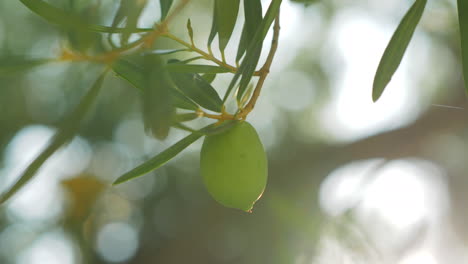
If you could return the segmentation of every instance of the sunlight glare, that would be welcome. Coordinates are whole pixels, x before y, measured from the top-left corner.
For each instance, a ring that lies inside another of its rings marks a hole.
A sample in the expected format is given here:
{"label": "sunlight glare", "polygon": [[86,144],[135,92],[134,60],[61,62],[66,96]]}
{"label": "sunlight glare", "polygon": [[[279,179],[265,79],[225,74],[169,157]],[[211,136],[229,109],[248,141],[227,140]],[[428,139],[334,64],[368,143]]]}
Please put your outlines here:
{"label": "sunlight glare", "polygon": [[40,236],[33,244],[32,244],[30,248],[18,256],[18,262],[16,263],[23,264],[44,263],[51,264],[75,264],[75,256],[74,247],[71,241],[67,238],[60,232],[50,232]]}
{"label": "sunlight glare", "polygon": [[431,195],[432,191],[424,180],[428,172],[414,164],[404,161],[395,161],[387,165],[377,172],[379,174],[364,193],[364,199],[362,205],[363,209],[379,213],[384,219],[397,228],[405,228],[429,217],[430,211],[434,210],[434,206],[430,204],[430,200],[428,196]]}
{"label": "sunlight glare", "polygon": [[329,52],[334,55],[338,53],[344,65],[342,74],[334,68],[332,74],[338,75],[333,95],[334,99],[322,112],[321,122],[327,131],[339,140],[349,141],[368,136],[378,132],[395,128],[414,120],[419,104],[410,88],[412,84],[408,71],[409,64],[408,60],[403,60],[399,69],[388,86],[378,103],[373,103],[371,99],[373,78],[383,51],[392,33],[392,29],[380,26],[370,17],[360,11],[343,11],[337,18],[332,41],[335,49]]}
{"label": "sunlight glare", "polygon": [[418,251],[413,253],[406,257],[401,261],[397,264],[438,264],[438,262],[434,256],[429,251],[425,250],[420,250]]}

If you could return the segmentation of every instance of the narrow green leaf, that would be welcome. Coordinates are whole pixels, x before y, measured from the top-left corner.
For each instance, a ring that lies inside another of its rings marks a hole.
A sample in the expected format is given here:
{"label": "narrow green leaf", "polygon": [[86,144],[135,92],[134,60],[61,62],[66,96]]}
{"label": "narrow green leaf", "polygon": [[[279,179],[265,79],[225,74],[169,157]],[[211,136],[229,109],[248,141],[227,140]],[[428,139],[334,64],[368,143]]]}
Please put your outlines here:
{"label": "narrow green leaf", "polygon": [[262,21],[262,9],[261,0],[244,0],[244,12],[245,22],[243,28],[239,45],[237,52],[236,61],[240,61],[246,50],[253,38],[256,32]]}
{"label": "narrow green leaf", "polygon": [[15,73],[30,70],[30,69],[53,61],[53,59],[28,59],[20,57],[3,57],[5,58],[0,58],[0,76],[9,76]]}
{"label": "narrow green leaf", "polygon": [[173,84],[168,73],[165,68],[163,60],[157,54],[146,54],[144,57],[144,86],[142,95],[143,111],[143,117],[146,131],[159,139],[165,139],[168,135],[175,112],[170,91],[174,88],[171,87]]}
{"label": "narrow green leaf", "polygon": [[128,2],[128,0],[121,0],[120,3],[119,7],[115,16],[114,17],[112,24],[113,29],[114,28],[124,22],[127,16],[127,10],[131,7],[127,5],[131,3]]}
{"label": "narrow green leaf", "polygon": [[195,113],[182,113],[184,114],[179,114],[175,115],[174,120],[175,123],[186,122],[194,120],[200,117],[199,114]]}
{"label": "narrow green leaf", "polygon": [[427,2],[427,0],[416,0],[416,1],[405,15],[398,26],[385,50],[378,67],[374,79],[372,97],[374,102],[378,100],[389,82],[399,66],[416,28],[421,18]]}
{"label": "narrow green leaf", "polygon": [[237,121],[227,121],[220,125],[216,123],[205,127],[187,136],[173,145],[142,164],[119,177],[113,184],[114,186],[141,176],[159,168],[165,164],[197,140],[203,136],[207,134],[211,135],[215,134],[220,133],[232,127]]}
{"label": "narrow green leaf", "polygon": [[161,167],[162,166],[201,137],[204,135],[200,133],[193,133],[188,136],[184,138],[170,147],[139,166],[133,169],[119,177],[112,185],[117,185],[143,175]]}
{"label": "narrow green leaf", "polygon": [[238,70],[235,74],[229,85],[226,93],[223,99],[223,103],[226,101],[233,89],[237,84],[237,83],[242,75],[242,84],[239,88],[238,96],[241,97],[252,77],[259,60],[264,40],[272,23],[279,12],[282,0],[272,0],[265,16],[263,19],[246,51],[246,55],[240,66]]}
{"label": "narrow green leaf", "polygon": [[205,57],[201,56],[197,56],[181,61],[180,62],[180,63],[187,64],[194,61],[202,59],[205,59]]}
{"label": "narrow green leaf", "polygon": [[196,130],[184,124],[180,123],[176,123],[172,125],[174,126],[173,127],[178,129],[192,133],[196,132]]}
{"label": "narrow green leaf", "polygon": [[130,36],[137,28],[138,21],[143,10],[147,4],[147,0],[141,0],[137,1],[133,0],[121,0],[119,8],[112,24],[112,28],[116,28],[120,24],[123,22],[125,26],[121,36],[121,44],[126,45]]}
{"label": "narrow green leaf", "polygon": [[237,19],[240,2],[240,0],[215,0],[216,12],[217,29],[219,40],[219,47],[221,51],[224,51],[230,39],[236,23]]}
{"label": "narrow green leaf", "polygon": [[222,107],[223,103],[215,89],[198,74],[182,73],[176,73],[172,72],[171,75],[172,79],[180,90],[187,96],[196,103],[201,106],[207,109],[217,112],[221,112]]}
{"label": "narrow green leaf", "polygon": [[82,121],[96,99],[102,86],[107,71],[101,74],[92,87],[83,98],[77,107],[64,119],[61,127],[50,141],[47,146],[25,170],[16,182],[0,196],[0,204],[5,202],[7,200],[23,187],[25,184],[29,182],[46,161],[50,157],[62,146],[73,139]]}
{"label": "narrow green leaf", "polygon": [[189,110],[198,110],[200,107],[183,93],[176,87],[173,88],[175,89],[171,89],[171,93],[174,106],[178,108]]}
{"label": "narrow green leaf", "polygon": [[262,23],[258,28],[256,33],[250,44],[247,50],[247,55],[248,59],[245,63],[245,68],[242,69],[242,77],[239,86],[237,94],[237,100],[241,100],[249,84],[254,73],[261,55],[264,40],[275,18],[277,17],[281,3],[281,1],[276,2],[272,1],[268,10]]}
{"label": "narrow green leaf", "polygon": [[[33,12],[40,16],[49,22],[65,28],[69,28],[77,30],[92,31],[96,32],[113,33],[121,33],[126,32],[129,30],[125,28],[117,28],[111,27],[92,24],[88,23],[84,21],[78,16],[74,14],[68,13],[63,10],[53,6],[41,0],[20,0],[23,4]],[[132,29],[132,33],[143,32],[147,32],[153,30],[150,28],[137,28],[133,30]]]}
{"label": "narrow green leaf", "polygon": [[230,72],[230,70],[226,68],[218,66],[206,65],[189,64],[179,63],[172,63],[167,65],[167,70],[171,72],[180,73],[211,73],[209,74],[223,73]]}
{"label": "narrow green leaf", "polygon": [[200,132],[204,134],[205,135],[214,135],[222,133],[228,130],[241,121],[233,120],[227,120],[229,121],[224,121],[224,122],[220,124],[216,123],[201,130]]}
{"label": "narrow green leaf", "polygon": [[251,52],[248,53],[249,58],[245,68],[243,70],[243,74],[240,81],[239,86],[237,93],[237,100],[241,100],[251,80],[256,67],[260,58],[262,49],[262,45],[259,45],[256,49]]}
{"label": "narrow green leaf", "polygon": [[178,52],[189,51],[188,49],[161,49],[157,50],[154,50],[150,53],[152,53],[160,55],[166,55],[173,54]]}
{"label": "narrow green leaf", "polygon": [[213,13],[212,18],[212,25],[208,40],[208,47],[211,47],[212,42],[217,34],[218,32],[218,23],[216,14],[217,12],[217,1],[214,1]]}
{"label": "narrow green leaf", "polygon": [[[129,82],[132,86],[142,91],[144,86],[144,68],[125,60],[121,59],[115,62],[112,66],[112,68],[117,75],[122,78]],[[176,107],[189,110],[197,110],[199,107],[193,101],[188,98],[181,92],[176,88],[170,90],[172,97],[173,103]]]}
{"label": "narrow green leaf", "polygon": [[215,79],[216,78],[216,74],[212,74],[208,73],[207,74],[203,74],[202,77],[206,81],[211,84]]}
{"label": "narrow green leaf", "polygon": [[124,79],[134,86],[134,87],[139,89],[142,90],[144,85],[144,77],[143,68],[126,60],[123,59],[119,59],[112,64],[112,68],[115,73],[120,77]]}
{"label": "narrow green leaf", "polygon": [[458,0],[457,3],[458,9],[458,13],[460,32],[461,46],[463,73],[466,91],[468,92],[468,1],[464,0]]}
{"label": "narrow green leaf", "polygon": [[238,47],[236,58],[236,62],[239,63],[246,50],[249,43],[248,38],[248,28],[245,23],[242,30],[241,36]]}
{"label": "narrow green leaf", "polygon": [[173,3],[173,0],[160,0],[161,14],[161,21],[165,19]]}

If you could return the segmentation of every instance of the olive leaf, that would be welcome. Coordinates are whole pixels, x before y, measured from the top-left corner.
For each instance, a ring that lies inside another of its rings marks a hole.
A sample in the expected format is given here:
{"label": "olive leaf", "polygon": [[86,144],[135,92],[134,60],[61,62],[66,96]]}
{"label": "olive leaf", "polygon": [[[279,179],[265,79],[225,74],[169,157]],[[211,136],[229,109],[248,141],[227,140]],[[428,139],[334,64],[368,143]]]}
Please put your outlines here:
{"label": "olive leaf", "polygon": [[181,130],[186,131],[191,133],[196,132],[196,130],[184,124],[180,123],[175,123],[174,122],[173,127]]}
{"label": "olive leaf", "polygon": [[378,100],[399,66],[416,28],[421,18],[427,2],[427,0],[416,0],[416,1],[404,16],[390,40],[385,50],[378,67],[374,78],[372,96],[374,102]]}
{"label": "olive leaf", "polygon": [[216,78],[216,74],[210,73],[205,73],[207,74],[203,74],[202,77],[206,81],[211,84],[215,79]]}
{"label": "olive leaf", "polygon": [[215,0],[216,4],[215,5],[215,13],[217,25],[217,30],[219,42],[219,47],[221,51],[224,51],[230,39],[236,23],[237,19],[240,2],[240,0]]}
{"label": "olive leaf", "polygon": [[161,55],[167,55],[176,53],[185,51],[189,51],[189,49],[157,49],[159,50],[154,50],[150,52],[156,54]]}
{"label": "olive leaf", "polygon": [[460,32],[461,48],[462,57],[463,71],[465,86],[466,91],[468,91],[468,2],[465,0],[458,0],[457,3]]}
{"label": "olive leaf", "polygon": [[263,19],[246,51],[246,55],[239,68],[230,83],[223,99],[223,102],[225,102],[229,96],[233,89],[237,84],[242,75],[241,83],[239,87],[238,98],[242,98],[242,96],[250,81],[254,73],[259,60],[264,40],[269,29],[272,23],[279,12],[282,0],[272,0],[266,13]]}
{"label": "olive leaf", "polygon": [[172,99],[174,104],[177,108],[179,108],[189,110],[198,110],[200,107],[194,101],[189,98],[183,93],[181,92],[179,88],[175,87],[171,90]]}
{"label": "olive leaf", "polygon": [[206,65],[187,64],[183,63],[172,63],[167,65],[167,70],[171,72],[182,73],[211,73],[209,74],[223,73],[230,72],[230,70],[226,68],[218,66]]}
{"label": "olive leaf", "polygon": [[50,157],[61,147],[73,139],[78,129],[86,114],[90,109],[97,97],[102,86],[107,71],[106,71],[100,75],[91,88],[83,98],[76,108],[64,119],[62,125],[54,136],[49,142],[47,146],[24,171],[16,182],[0,196],[0,204],[6,201],[18,191],[27,183],[29,182],[46,161]]}
{"label": "olive leaf", "polygon": [[53,59],[28,59],[21,57],[17,57],[9,56],[11,57],[6,57],[0,58],[0,76],[9,76],[15,73],[29,70],[30,69],[53,61]]}
{"label": "olive leaf", "polygon": [[240,61],[246,50],[253,38],[257,29],[260,25],[262,21],[262,9],[261,0],[244,0],[244,10],[245,22],[243,28],[239,45],[237,52],[236,61]]}
{"label": "olive leaf", "polygon": [[112,24],[112,28],[116,28],[119,24],[124,23],[125,27],[125,31],[121,34],[121,44],[126,45],[130,36],[135,30],[137,27],[138,21],[141,14],[147,3],[147,0],[141,0],[137,1],[131,0],[121,0],[118,11],[117,11],[116,15]]}
{"label": "olive leaf", "polygon": [[173,3],[173,0],[160,0],[161,16],[161,20],[164,20],[166,17]]}
{"label": "olive leaf", "polygon": [[175,110],[172,100],[171,92],[173,84],[162,60],[157,54],[146,54],[143,59],[144,67],[142,100],[143,108],[143,118],[146,131],[159,139],[164,139],[168,136]]}
{"label": "olive leaf", "polygon": [[112,185],[117,185],[130,180],[141,176],[159,168],[165,164],[176,156],[182,151],[203,136],[208,134],[212,135],[223,132],[232,127],[237,121],[227,121],[221,124],[216,123],[207,126],[190,134],[168,148],[147,161],[135,168],[129,171],[118,178]]}
{"label": "olive leaf", "polygon": [[[92,31],[96,32],[111,33],[119,33],[128,32],[128,29],[124,28],[118,28],[99,25],[91,24],[84,21],[78,16],[74,14],[65,11],[59,8],[53,6],[41,0],[20,0],[23,4],[33,12],[40,16],[49,22],[65,28],[69,28],[77,30]],[[151,28],[136,28],[131,31],[132,33],[153,31]]]}
{"label": "olive leaf", "polygon": [[[130,83],[134,87],[142,91],[144,86],[144,69],[140,66],[125,59],[119,59],[113,63],[112,68],[115,73],[120,77],[124,79]],[[176,107],[189,110],[196,110],[200,107],[196,104],[176,88],[170,90],[173,102]]]}
{"label": "olive leaf", "polygon": [[179,114],[175,115],[174,120],[173,120],[175,123],[186,122],[194,120],[200,117],[201,116],[196,113],[182,113],[184,114]]}
{"label": "olive leaf", "polygon": [[170,74],[174,82],[181,91],[188,97],[196,103],[201,106],[209,110],[217,112],[221,112],[222,107],[223,103],[221,99],[215,89],[204,79],[200,75],[192,73],[179,73],[171,72]]}
{"label": "olive leaf", "polygon": [[213,40],[218,33],[218,23],[216,14],[217,12],[217,1],[214,2],[214,3],[212,19],[212,24],[210,32],[208,39],[208,46],[210,49]]}
{"label": "olive leaf", "polygon": [[181,61],[180,62],[180,63],[187,64],[194,61],[201,59],[206,59],[202,56],[197,56]]}

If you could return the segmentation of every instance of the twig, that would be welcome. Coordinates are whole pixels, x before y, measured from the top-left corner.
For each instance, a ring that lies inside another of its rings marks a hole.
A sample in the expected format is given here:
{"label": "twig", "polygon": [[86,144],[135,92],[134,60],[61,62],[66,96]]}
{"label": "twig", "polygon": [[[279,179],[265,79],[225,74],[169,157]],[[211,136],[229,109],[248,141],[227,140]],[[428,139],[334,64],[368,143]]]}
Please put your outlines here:
{"label": "twig", "polygon": [[106,53],[94,56],[87,55],[72,51],[68,49],[64,48],[61,55],[58,59],[58,61],[92,61],[110,64],[122,54],[131,50],[135,48],[145,49],[151,47],[157,38],[164,34],[168,32],[167,28],[169,23],[173,20],[175,16],[181,12],[190,1],[191,0],[182,0],[173,10],[159,25],[155,25],[154,29],[152,31],[145,34],[138,40],[127,45],[110,51]]}
{"label": "twig", "polygon": [[167,32],[162,35],[163,36],[175,41],[193,51],[201,55],[204,59],[209,60],[223,67],[228,69],[232,72],[236,72],[237,68],[222,61],[213,56],[213,55],[206,52],[187,42],[170,33],[171,32]]}

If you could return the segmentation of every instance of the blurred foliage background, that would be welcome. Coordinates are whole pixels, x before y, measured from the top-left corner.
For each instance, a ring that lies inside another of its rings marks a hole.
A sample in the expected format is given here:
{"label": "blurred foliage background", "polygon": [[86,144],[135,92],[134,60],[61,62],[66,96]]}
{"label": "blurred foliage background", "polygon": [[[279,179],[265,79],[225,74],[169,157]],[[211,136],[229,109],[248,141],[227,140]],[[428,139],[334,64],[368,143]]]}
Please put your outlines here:
{"label": "blurred foliage background", "polygon": [[[468,134],[466,101],[462,84],[455,0],[431,1],[399,70],[379,102],[374,104],[371,99],[372,79],[386,44],[411,1],[387,0],[284,1],[282,6],[282,28],[278,53],[257,107],[248,119],[258,130],[269,155],[269,181],[266,191],[251,214],[222,207],[210,198],[202,185],[198,167],[200,142],[195,143],[167,165],[151,174],[116,187],[110,185],[119,175],[181,138],[186,133],[174,129],[166,141],[158,141],[144,134],[138,92],[116,76],[108,76],[97,104],[74,140],[50,159],[30,184],[0,208],[0,263],[45,263],[50,264],[111,263],[298,263],[388,263],[411,264],[464,263],[468,261],[468,237],[466,203],[468,198],[467,159]],[[101,71],[102,65],[85,62],[62,63],[56,62],[0,77],[0,190],[5,190],[51,138],[59,121],[73,108]],[[0,65],[12,65],[14,58],[57,58],[64,44],[78,50],[99,52],[103,45],[94,33],[66,32],[36,16],[18,1],[0,1]],[[190,16],[196,42],[203,46],[208,36],[211,23],[211,0],[191,1],[170,27],[174,34],[186,39],[185,22]],[[51,4],[79,15],[96,24],[110,25],[118,7],[117,0],[49,0]],[[150,0],[139,22],[141,27],[150,27],[159,17],[158,1]],[[229,76],[216,79],[214,84],[222,93],[230,80]],[[177,44],[161,38],[156,44],[161,48],[178,48]],[[233,62],[237,40],[228,45],[227,60]],[[238,38],[242,27],[238,24],[234,34]]]}

